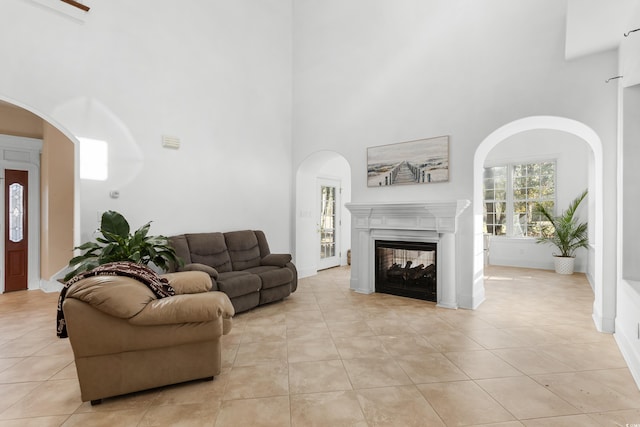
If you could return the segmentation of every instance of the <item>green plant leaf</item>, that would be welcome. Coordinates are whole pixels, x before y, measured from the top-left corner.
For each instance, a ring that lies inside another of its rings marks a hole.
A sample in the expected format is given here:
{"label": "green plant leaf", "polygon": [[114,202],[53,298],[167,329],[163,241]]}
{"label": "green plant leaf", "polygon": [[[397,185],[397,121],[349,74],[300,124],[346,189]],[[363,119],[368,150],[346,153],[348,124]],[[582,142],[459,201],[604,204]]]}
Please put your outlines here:
{"label": "green plant leaf", "polygon": [[100,231],[106,236],[105,232],[125,238],[129,236],[130,230],[130,226],[126,219],[120,213],[110,210],[103,213],[101,223]]}

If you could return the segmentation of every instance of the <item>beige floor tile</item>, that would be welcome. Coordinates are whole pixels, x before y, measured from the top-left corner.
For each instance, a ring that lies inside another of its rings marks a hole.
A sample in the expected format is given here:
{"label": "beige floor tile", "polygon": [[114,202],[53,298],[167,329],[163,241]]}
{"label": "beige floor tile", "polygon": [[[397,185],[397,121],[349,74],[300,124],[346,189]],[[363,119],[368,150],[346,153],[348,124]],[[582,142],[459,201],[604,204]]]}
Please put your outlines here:
{"label": "beige floor tile", "polygon": [[331,335],[334,339],[349,337],[366,337],[375,335],[373,331],[369,327],[366,321],[360,320],[358,321],[350,321],[346,322],[342,321],[338,322],[333,322],[327,321],[327,326],[330,331]]}
{"label": "beige floor tile", "polygon": [[305,340],[330,339],[332,338],[330,331],[325,322],[308,322],[310,323],[298,324],[287,327],[286,335],[287,341],[300,340]]}
{"label": "beige floor tile", "polygon": [[576,426],[585,427],[600,427],[600,424],[592,418],[587,415],[574,415],[570,416],[552,417],[543,419],[527,420],[523,420],[522,423],[527,427],[572,427]]}
{"label": "beige floor tile", "polygon": [[23,357],[16,357],[12,358],[0,358],[0,373],[8,368],[13,366],[15,365],[24,359]]}
{"label": "beige floor tile", "polygon": [[232,367],[235,362],[237,354],[239,348],[239,344],[234,345],[222,343],[222,348],[221,355],[222,363],[222,367],[225,368]]}
{"label": "beige floor tile", "polygon": [[632,396],[626,396],[609,387],[607,381],[602,381],[602,377],[597,376],[588,371],[586,372],[581,372],[561,374],[552,374],[533,376],[533,379],[583,412],[601,412],[628,409],[640,408],[640,391],[638,391]]}
{"label": "beige floor tile", "polygon": [[0,427],[61,427],[70,416],[64,415],[62,416],[51,416],[43,417],[25,418],[13,420],[0,420]]}
{"label": "beige floor tile", "polygon": [[0,419],[1,417],[2,412],[23,398],[43,383],[37,382],[22,382],[20,383],[0,384]]}
{"label": "beige floor tile", "polygon": [[505,422],[494,423],[482,424],[474,424],[469,427],[481,427],[479,426],[486,427],[522,427],[525,425],[521,423],[523,422],[517,421],[509,421]]}
{"label": "beige floor tile", "polygon": [[524,344],[524,345],[513,345],[509,347],[530,346],[534,346],[557,345],[566,343],[566,341],[560,337],[542,328],[507,328],[502,331],[517,340],[516,342]]}
{"label": "beige floor tile", "polygon": [[579,414],[581,411],[570,404],[528,377],[514,377],[512,378],[487,379],[475,381],[480,386],[505,408],[519,419],[525,419]]}
{"label": "beige floor tile", "polygon": [[325,321],[323,315],[321,311],[313,312],[309,312],[295,311],[293,312],[287,312],[286,315],[286,322],[285,322],[288,327],[297,326],[301,324],[308,323],[316,323]]}
{"label": "beige floor tile", "polygon": [[346,371],[341,360],[330,360],[326,361],[315,361],[307,362],[289,363],[289,386],[291,394],[311,393],[336,391],[351,390],[352,386]]}
{"label": "beige floor tile", "polygon": [[581,373],[586,377],[598,382],[605,384],[609,388],[623,396],[625,396],[639,403],[640,405],[640,393],[639,386],[635,384],[628,368],[624,368],[589,371]]}
{"label": "beige floor tile", "polygon": [[343,360],[344,366],[348,374],[354,389],[368,388],[389,386],[411,384],[411,380],[393,358],[358,358],[356,359],[349,359]]}
{"label": "beige floor tile", "polygon": [[91,406],[90,402],[83,402],[74,413],[82,413],[105,412],[136,410],[144,412],[161,397],[164,387],[155,389],[142,391],[103,399],[101,404]]}
{"label": "beige floor tile", "polygon": [[640,424],[640,409],[635,409],[633,410],[629,410],[605,412],[606,413],[589,414],[590,418],[596,421],[598,426],[604,427],[617,426],[631,427]]}
{"label": "beige floor tile", "polygon": [[234,427],[241,426],[264,427],[286,427],[291,425],[289,398],[286,396],[273,397],[253,399],[231,400],[222,403],[218,416],[215,423],[215,427]]}
{"label": "beige floor tile", "polygon": [[356,393],[353,391],[342,391],[340,392],[320,393],[293,395],[291,397],[291,426],[296,427],[367,427],[367,423],[360,407]]}
{"label": "beige floor tile", "polygon": [[408,323],[401,319],[394,320],[386,319],[370,319],[365,321],[370,329],[377,335],[414,335],[418,333],[415,329],[411,327]]}
{"label": "beige floor tile", "polygon": [[87,426],[98,427],[125,426],[137,426],[145,413],[136,409],[130,409],[128,410],[123,410],[87,413],[79,413],[71,415],[68,420],[64,423],[64,427],[83,427]]}
{"label": "beige floor tile", "polygon": [[364,337],[350,337],[334,338],[335,345],[342,359],[349,359],[367,357],[388,357],[388,354],[381,340],[376,336],[366,336]]}
{"label": "beige floor tile", "polygon": [[154,399],[149,402],[149,406],[186,405],[206,403],[215,404],[215,402],[222,400],[230,375],[229,373],[224,373],[216,377],[211,381],[207,381],[197,380],[184,383],[167,386],[158,389]]}
{"label": "beige floor tile", "polygon": [[417,387],[431,405],[448,426],[493,423],[514,420],[515,418],[488,394],[472,381],[459,381],[453,382],[417,385]]}
{"label": "beige floor tile", "polygon": [[352,322],[362,320],[362,315],[356,310],[354,310],[350,307],[341,307],[343,308],[330,309],[323,310],[323,313],[325,321],[333,323],[338,322]]}
{"label": "beige floor tile", "polygon": [[[196,381],[109,398],[97,407],[81,401],[69,342],[55,337],[54,321],[57,295],[29,291],[0,295],[0,337],[0,377],[19,383],[0,384],[0,426],[58,426],[68,418],[68,425],[260,425],[355,425],[411,425],[418,419],[428,420],[427,425],[443,425],[440,417],[419,388],[426,389],[442,411],[455,404],[458,409],[449,419],[450,424],[519,427],[526,425],[630,425],[640,423],[640,393],[611,335],[597,333],[591,318],[593,293],[584,275],[561,276],[549,271],[491,266],[485,270],[486,301],[476,310],[450,310],[437,307],[434,303],[382,294],[362,295],[349,290],[350,268],[330,269],[300,280],[298,290],[283,301],[270,304],[236,315],[231,333],[222,338],[223,372],[213,381]],[[486,423],[487,410],[476,420],[473,416],[484,403],[487,408],[502,407],[519,420]],[[28,378],[45,378],[53,373],[47,380],[23,383]],[[275,394],[269,397],[248,397]]]}
{"label": "beige floor tile", "polygon": [[315,340],[292,340],[287,343],[288,355],[288,361],[291,363],[307,361],[313,361],[339,359],[340,357],[332,339],[330,338],[322,338]]}
{"label": "beige floor tile", "polygon": [[441,352],[448,352],[468,350],[480,350],[484,349],[482,346],[465,335],[461,332],[455,331],[442,332],[438,331],[432,333],[422,334],[435,349]]}
{"label": "beige floor tile", "polygon": [[541,351],[550,356],[561,361],[570,366],[575,370],[591,370],[600,369],[623,368],[627,366],[619,350],[612,340],[607,342],[572,344],[540,347]]}
{"label": "beige floor tile", "polygon": [[288,366],[284,363],[277,364],[262,364],[254,366],[237,366],[232,368],[226,386],[223,398],[225,400],[246,399],[250,398],[269,397],[285,395],[289,394]]}
{"label": "beige floor tile", "polygon": [[487,349],[511,348],[518,347],[525,347],[529,344],[522,338],[517,336],[511,335],[504,330],[493,328],[484,328],[482,329],[475,329],[466,331],[465,334],[475,342]]}
{"label": "beige floor tile", "polygon": [[77,381],[77,372],[75,362],[71,362],[65,367],[49,379],[53,380],[72,379],[76,379]]}
{"label": "beige floor tile", "polygon": [[286,326],[283,324],[267,326],[247,326],[242,333],[241,343],[268,342],[274,342],[285,341],[287,337],[286,330]]}
{"label": "beige floor tile", "polygon": [[136,427],[152,427],[165,426],[190,427],[213,426],[219,412],[221,402],[217,401],[194,404],[159,406],[153,406],[148,409]]}
{"label": "beige floor tile", "polygon": [[52,337],[44,340],[38,337],[33,338],[21,338],[8,341],[0,345],[0,354],[3,358],[24,357],[32,356],[46,347],[53,342],[54,342]]}
{"label": "beige floor tile", "polygon": [[412,354],[419,355],[426,353],[436,352],[437,350],[423,337],[419,335],[384,335],[378,337],[389,354],[390,355],[395,357]]}
{"label": "beige floor tile", "polygon": [[430,353],[421,355],[406,355],[397,359],[398,363],[415,384],[432,383],[437,382],[466,380],[470,378],[441,353]]}
{"label": "beige floor tile", "polygon": [[513,367],[489,351],[469,351],[467,352],[457,352],[445,353],[445,356],[459,368],[468,376],[473,379],[493,378],[520,376],[524,374]]}
{"label": "beige floor tile", "polygon": [[398,386],[360,390],[356,392],[361,408],[370,427],[393,427],[397,426],[410,427],[418,427],[427,426],[432,427],[445,426],[445,424],[415,386]]}
{"label": "beige floor tile", "polygon": [[59,380],[55,381],[47,381],[40,384],[29,393],[0,414],[0,419],[9,419],[44,416],[72,414],[79,408],[81,404],[79,387],[77,381],[73,380]]}
{"label": "beige floor tile", "polygon": [[574,368],[560,360],[550,355],[541,349],[534,347],[510,349],[501,349],[493,350],[493,353],[517,369],[528,375],[551,373],[570,372],[575,370]]}
{"label": "beige floor tile", "polygon": [[40,357],[26,357],[18,363],[11,367],[6,369],[0,373],[0,383],[6,383],[30,381],[44,381],[50,378],[73,362],[66,357],[54,356],[42,356]]}
{"label": "beige floor tile", "polygon": [[267,363],[282,362],[286,362],[287,358],[287,352],[286,341],[279,341],[275,342],[251,343],[240,344],[236,355],[234,366],[247,366]]}

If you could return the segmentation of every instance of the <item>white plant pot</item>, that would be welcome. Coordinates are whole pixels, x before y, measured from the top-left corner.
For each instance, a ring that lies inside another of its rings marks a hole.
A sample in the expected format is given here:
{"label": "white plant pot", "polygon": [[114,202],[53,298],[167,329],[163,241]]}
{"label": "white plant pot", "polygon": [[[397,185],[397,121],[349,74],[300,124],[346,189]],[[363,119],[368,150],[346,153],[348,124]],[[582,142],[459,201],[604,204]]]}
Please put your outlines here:
{"label": "white plant pot", "polygon": [[575,257],[568,257],[554,256],[554,261],[555,269],[556,273],[569,275],[573,274],[574,270]]}

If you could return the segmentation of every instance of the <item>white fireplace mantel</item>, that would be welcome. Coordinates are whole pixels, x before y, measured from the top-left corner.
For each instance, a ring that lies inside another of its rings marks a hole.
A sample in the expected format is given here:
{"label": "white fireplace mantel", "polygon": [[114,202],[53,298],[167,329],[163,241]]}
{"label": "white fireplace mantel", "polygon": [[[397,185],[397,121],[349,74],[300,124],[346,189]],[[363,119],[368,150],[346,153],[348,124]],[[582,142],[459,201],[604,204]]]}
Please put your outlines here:
{"label": "white fireplace mantel", "polygon": [[418,202],[359,202],[345,204],[352,216],[351,289],[357,292],[368,294],[375,292],[375,257],[375,240],[420,241],[437,243],[437,306],[449,308],[457,308],[455,254],[455,235],[457,227],[457,218],[470,204],[470,200],[454,200],[452,201]]}

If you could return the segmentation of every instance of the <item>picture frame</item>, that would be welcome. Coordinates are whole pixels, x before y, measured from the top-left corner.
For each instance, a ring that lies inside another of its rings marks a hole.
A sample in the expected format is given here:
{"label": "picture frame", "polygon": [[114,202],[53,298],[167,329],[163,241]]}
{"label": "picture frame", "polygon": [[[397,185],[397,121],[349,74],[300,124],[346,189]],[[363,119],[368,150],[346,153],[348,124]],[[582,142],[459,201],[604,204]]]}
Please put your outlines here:
{"label": "picture frame", "polygon": [[367,148],[367,187],[378,187],[398,185],[436,183],[449,181],[449,136],[434,137]]}

